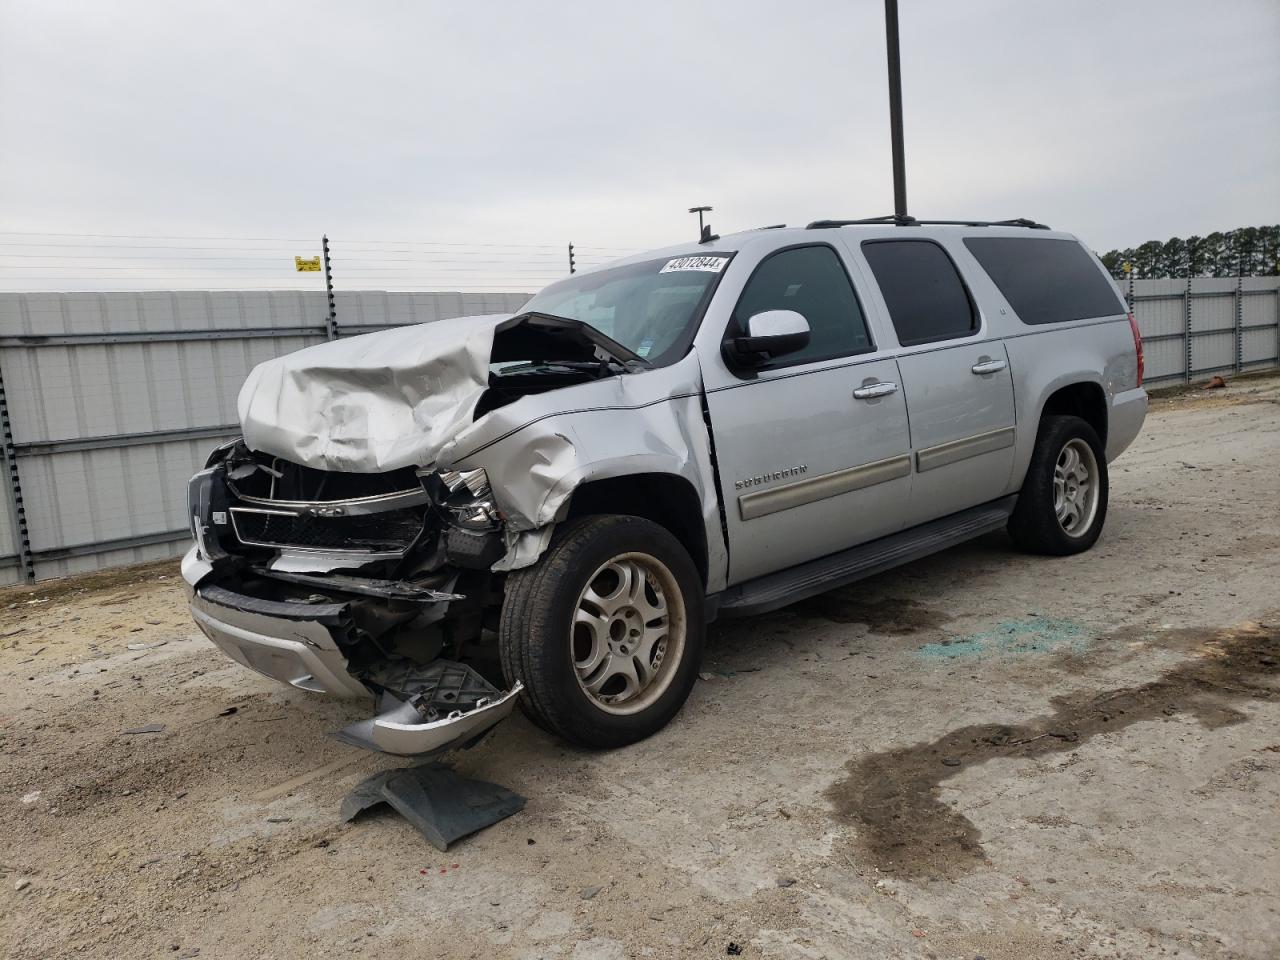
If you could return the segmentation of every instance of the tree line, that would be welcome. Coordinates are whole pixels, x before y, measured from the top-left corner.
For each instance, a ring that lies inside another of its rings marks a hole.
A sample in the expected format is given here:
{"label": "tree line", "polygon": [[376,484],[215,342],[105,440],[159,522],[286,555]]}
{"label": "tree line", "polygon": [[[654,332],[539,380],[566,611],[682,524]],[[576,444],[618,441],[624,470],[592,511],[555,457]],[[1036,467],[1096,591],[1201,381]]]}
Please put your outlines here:
{"label": "tree line", "polygon": [[[1131,274],[1135,279],[1180,278],[1191,276],[1223,277],[1280,275],[1280,224],[1211,233],[1205,237],[1173,238],[1166,241],[1148,241],[1134,248],[1110,251],[1100,256],[1101,261],[1118,281]],[[1126,272],[1126,263],[1132,272]]]}

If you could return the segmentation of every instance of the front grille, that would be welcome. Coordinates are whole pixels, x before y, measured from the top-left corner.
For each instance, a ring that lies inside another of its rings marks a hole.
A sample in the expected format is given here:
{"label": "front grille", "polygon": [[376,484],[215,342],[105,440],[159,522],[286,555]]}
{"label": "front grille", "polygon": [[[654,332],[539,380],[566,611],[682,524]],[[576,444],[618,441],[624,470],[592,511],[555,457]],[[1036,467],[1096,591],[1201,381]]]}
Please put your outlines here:
{"label": "front grille", "polygon": [[285,511],[233,506],[230,511],[238,539],[243,543],[262,546],[401,555],[406,552],[422,530],[424,520],[422,509],[406,508],[352,516],[316,516]]}

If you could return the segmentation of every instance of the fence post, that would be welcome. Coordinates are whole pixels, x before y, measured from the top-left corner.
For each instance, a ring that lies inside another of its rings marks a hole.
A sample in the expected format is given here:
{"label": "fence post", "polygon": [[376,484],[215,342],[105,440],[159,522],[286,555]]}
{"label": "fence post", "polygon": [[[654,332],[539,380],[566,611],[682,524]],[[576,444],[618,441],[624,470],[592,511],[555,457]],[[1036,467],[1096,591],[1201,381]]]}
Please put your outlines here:
{"label": "fence post", "polygon": [[1240,374],[1243,364],[1243,262],[1237,278],[1235,305],[1235,339],[1234,372]]}
{"label": "fence post", "polygon": [[0,438],[2,442],[7,482],[6,486],[7,500],[14,543],[22,578],[29,582],[35,582],[35,570],[18,469],[18,463],[4,384],[2,367],[0,370]]}
{"label": "fence post", "polygon": [[1192,379],[1192,284],[1193,278],[1189,270],[1184,295],[1184,380],[1189,383]]}
{"label": "fence post", "polygon": [[332,340],[339,338],[336,316],[336,308],[332,278],[329,242],[326,235],[322,235],[322,252],[324,276],[327,298],[327,308],[326,333],[327,339]]}
{"label": "fence post", "polygon": [[568,245],[568,258],[569,272],[571,275],[575,273],[576,269],[574,245],[571,241]]}

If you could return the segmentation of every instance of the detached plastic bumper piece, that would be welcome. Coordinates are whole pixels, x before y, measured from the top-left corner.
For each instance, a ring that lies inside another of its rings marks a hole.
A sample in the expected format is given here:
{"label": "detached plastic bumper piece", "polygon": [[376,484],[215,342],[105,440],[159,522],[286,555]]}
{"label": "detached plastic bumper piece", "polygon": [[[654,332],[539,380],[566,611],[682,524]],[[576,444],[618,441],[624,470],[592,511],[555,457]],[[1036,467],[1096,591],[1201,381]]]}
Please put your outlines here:
{"label": "detached plastic bumper piece", "polygon": [[465,778],[443,764],[433,763],[427,765],[380,772],[364,780],[344,798],[341,809],[342,821],[350,821],[363,811],[387,803],[418,829],[432,846],[444,852],[454,842],[502,820],[522,810],[527,799],[496,784]]}
{"label": "detached plastic bumper piece", "polygon": [[508,692],[501,693],[470,667],[453,661],[437,660],[428,665],[367,675],[366,682],[383,690],[379,713],[371,719],[352,724],[335,734],[340,741],[367,749],[405,756],[438,754],[454,748],[471,746],[511,712],[523,687],[518,681]]}

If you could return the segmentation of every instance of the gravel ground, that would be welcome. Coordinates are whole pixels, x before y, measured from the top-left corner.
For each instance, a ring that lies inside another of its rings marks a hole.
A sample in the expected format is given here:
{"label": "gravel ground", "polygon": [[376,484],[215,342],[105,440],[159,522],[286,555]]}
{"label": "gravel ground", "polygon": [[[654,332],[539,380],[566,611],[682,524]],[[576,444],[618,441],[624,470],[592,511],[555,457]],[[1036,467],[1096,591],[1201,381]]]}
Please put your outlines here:
{"label": "gravel ground", "polygon": [[525,811],[440,855],[393,814],[338,823],[339,800],[361,777],[395,763],[326,737],[361,709],[278,687],[221,657],[189,624],[173,563],[0,592],[0,878],[0,944],[10,957],[711,957],[731,955],[800,958],[1274,957],[1280,954],[1280,441],[1280,378],[1262,378],[1156,401],[1141,439],[1112,469],[1112,505],[1104,538],[1085,556],[1055,560],[1017,556],[1000,534],[769,616],[713,626],[705,675],[676,723],[644,744],[607,754],[572,750],[517,717],[455,762],[462,772],[506,784],[530,798]]}

